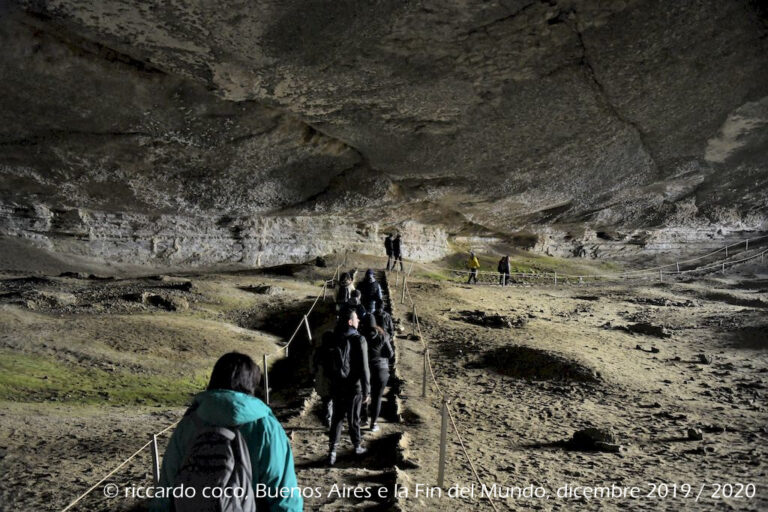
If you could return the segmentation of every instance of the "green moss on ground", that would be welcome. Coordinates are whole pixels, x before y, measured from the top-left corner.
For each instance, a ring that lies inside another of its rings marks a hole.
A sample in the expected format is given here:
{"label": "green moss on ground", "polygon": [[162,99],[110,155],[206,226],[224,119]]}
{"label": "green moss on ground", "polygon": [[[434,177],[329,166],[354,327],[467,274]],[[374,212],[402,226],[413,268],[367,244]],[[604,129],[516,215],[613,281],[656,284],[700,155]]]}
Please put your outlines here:
{"label": "green moss on ground", "polygon": [[55,401],[91,405],[150,405],[181,406],[189,403],[191,397],[205,388],[209,377],[208,372],[198,374],[183,378],[172,378],[154,375],[131,374],[123,372],[81,367],[39,355],[30,355],[4,350],[0,352],[0,400],[23,402]]}

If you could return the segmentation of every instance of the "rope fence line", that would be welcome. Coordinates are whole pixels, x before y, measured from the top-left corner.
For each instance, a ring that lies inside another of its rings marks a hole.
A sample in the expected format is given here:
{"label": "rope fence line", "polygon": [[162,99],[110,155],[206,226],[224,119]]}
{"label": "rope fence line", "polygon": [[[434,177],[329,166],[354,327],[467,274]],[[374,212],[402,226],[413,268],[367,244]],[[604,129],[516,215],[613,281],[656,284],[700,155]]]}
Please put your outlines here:
{"label": "rope fence line", "polygon": [[[421,327],[413,298],[407,285],[405,278],[402,285],[410,303],[413,314],[412,320],[422,346],[424,359],[428,370],[437,392],[443,405],[441,409],[446,412],[458,440],[463,453],[469,463],[472,474],[480,485],[485,486],[478,473],[473,460],[468,451],[465,445],[457,423],[448,405],[450,401],[446,396],[437,380],[431,361],[429,348],[425,340]],[[439,467],[438,485],[442,486],[442,480],[444,472],[444,433],[441,433],[441,455]],[[494,511],[499,512],[493,499],[489,494],[485,495]],[[410,275],[410,270],[414,267],[411,261],[411,268],[406,276]]]}
{"label": "rope fence line", "polygon": [[[102,478],[65,507],[61,512],[66,512],[72,508],[100,485],[135,458],[143,451],[154,444],[157,438],[176,426],[182,421],[183,417],[156,433],[152,434],[152,438]],[[264,354],[264,366],[265,384],[268,385],[267,377],[268,373],[266,363],[269,356],[283,352],[287,355],[289,346],[293,341],[301,328],[305,324],[311,337],[308,321],[308,317],[314,309],[321,297],[325,299],[325,294],[330,283],[335,282],[342,266],[341,264],[337,266],[332,279],[324,281],[321,292],[317,296],[308,311],[303,316],[289,340],[284,346],[280,347],[271,354]],[[268,389],[265,389],[265,395],[268,405]],[[158,474],[159,468],[154,468],[154,474]],[[345,253],[345,263],[347,257]]]}
{"label": "rope fence line", "polygon": [[[410,276],[414,263],[412,259],[409,271],[403,275],[401,304],[404,304],[404,299],[407,295],[412,311],[414,328],[414,334],[417,333],[422,346],[424,365],[423,387],[422,397],[426,397],[426,372],[428,371],[437,393],[442,403],[442,411],[446,413],[459,442],[460,447],[470,466],[471,472],[480,485],[484,485],[478,473],[473,460],[465,445],[456,420],[450,409],[447,405],[450,401],[442,389],[436,377],[430,355],[430,351],[422,331],[414,300],[409,289],[406,278]],[[663,268],[676,266],[677,272],[667,272],[667,275],[672,275],[711,270],[718,268],[725,270],[726,265],[730,266],[752,260],[759,257],[762,261],[768,253],[768,248],[757,253],[737,260],[724,260],[693,269],[679,271],[679,265],[698,261],[723,251],[727,251],[729,247],[740,246],[743,242],[747,253],[750,242],[768,238],[768,235],[729,245],[699,257],[685,260],[670,264],[639,270],[631,273],[647,273],[659,270],[662,280],[664,273]],[[445,436],[444,425],[441,434],[440,460],[438,471],[438,485],[442,486],[444,471]],[[580,282],[585,277],[604,277],[602,276],[579,276],[564,274],[563,278],[579,278]],[[492,508],[498,512],[495,502],[490,495],[486,495]],[[537,276],[541,278],[542,274],[522,273],[515,273],[509,275]],[[441,268],[453,272],[469,274],[469,271]],[[487,271],[482,273],[499,277],[500,273]],[[557,274],[555,274],[555,283],[557,283]]]}
{"label": "rope fence line", "polygon": [[[553,280],[556,285],[559,279],[578,279],[580,283],[590,279],[626,279],[647,277],[647,275],[658,275],[662,277],[666,275],[675,275],[710,270],[725,266],[730,266],[757,258],[763,259],[768,253],[768,249],[739,260],[729,260],[728,248],[744,246],[743,254],[749,251],[749,243],[768,239],[767,235],[733,243],[701,256],[684,260],[677,260],[676,262],[642,269],[627,271],[616,274],[584,274],[578,275],[553,272],[513,272],[509,274],[510,278],[531,279],[542,279]],[[694,269],[680,270],[680,266],[704,259],[724,251],[727,258]],[[420,264],[423,270],[428,271],[441,270],[447,272],[467,276],[473,272],[468,270],[443,267],[430,267]],[[475,275],[490,277],[494,279],[500,279],[500,272],[476,270]],[[663,271],[667,268],[674,268],[674,271]]]}

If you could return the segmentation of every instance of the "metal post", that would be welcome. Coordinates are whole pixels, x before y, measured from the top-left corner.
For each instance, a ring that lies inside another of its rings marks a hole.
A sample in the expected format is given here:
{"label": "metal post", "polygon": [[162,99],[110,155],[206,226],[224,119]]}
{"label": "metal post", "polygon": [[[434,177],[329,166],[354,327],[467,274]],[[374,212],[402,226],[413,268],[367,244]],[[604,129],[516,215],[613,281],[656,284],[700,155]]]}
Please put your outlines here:
{"label": "metal post", "polygon": [[745,242],[745,251],[749,251],[748,250],[749,239],[746,239]]}
{"label": "metal post", "polygon": [[448,420],[448,404],[447,400],[443,399],[441,411],[442,420],[441,421],[441,433],[440,438],[439,459],[438,476],[437,483],[438,487],[442,488],[444,484],[444,478],[446,454],[447,428]]}
{"label": "metal post", "polygon": [[679,262],[676,262],[677,272],[678,273],[680,273]]}
{"label": "metal post", "polygon": [[327,300],[326,299],[327,285],[327,281],[326,281],[323,286],[323,301]]}
{"label": "metal post", "polygon": [[401,299],[401,305],[404,304],[405,299],[406,287],[406,283],[405,274],[403,277],[403,281]]}
{"label": "metal post", "polygon": [[722,263],[722,274],[725,274],[725,263]]}
{"label": "metal post", "polygon": [[663,272],[660,268],[659,273],[659,277],[660,281],[663,281]]}
{"label": "metal post", "polygon": [[269,397],[269,384],[268,375],[267,358],[267,354],[263,354],[263,369],[264,375],[263,379],[264,389],[264,394],[265,402],[268,406],[270,402]]}
{"label": "metal post", "polygon": [[422,393],[421,397],[426,399],[427,385],[428,361],[428,350],[425,348],[423,352],[423,370],[422,389]]}
{"label": "metal post", "polygon": [[303,323],[304,323],[306,328],[308,339],[311,343],[312,339],[312,335],[307,315],[304,315],[303,319]]}
{"label": "metal post", "polygon": [[416,332],[417,321],[416,316],[416,311],[415,304],[413,304],[412,307],[412,334],[415,338]]}
{"label": "metal post", "polygon": [[554,272],[554,285],[557,285],[557,272]]}
{"label": "metal post", "polygon": [[153,473],[152,473],[155,486],[159,485],[160,477],[160,467],[158,451],[157,442],[157,435],[153,434],[152,436],[151,451],[153,467]]}
{"label": "metal post", "polygon": [[728,246],[726,246],[725,249],[725,256],[727,259],[728,255]]}

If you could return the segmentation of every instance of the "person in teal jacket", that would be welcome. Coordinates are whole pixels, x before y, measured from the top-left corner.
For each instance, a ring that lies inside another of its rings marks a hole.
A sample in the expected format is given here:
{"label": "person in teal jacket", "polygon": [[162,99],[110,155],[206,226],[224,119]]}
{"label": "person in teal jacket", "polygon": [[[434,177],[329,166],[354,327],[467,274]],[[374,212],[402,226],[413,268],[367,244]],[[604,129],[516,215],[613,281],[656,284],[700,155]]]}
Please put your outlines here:
{"label": "person in teal jacket", "polygon": [[[223,355],[215,364],[207,390],[197,395],[172,435],[163,458],[160,476],[159,487],[172,487],[178,472],[196,435],[196,426],[190,414],[197,414],[203,423],[219,426],[237,426],[248,446],[253,470],[253,489],[257,489],[257,483],[265,484],[273,496],[257,500],[257,507],[262,511],[264,506],[270,511],[284,511],[297,512],[303,509],[303,500],[296,480],[292,450],[285,432],[269,407],[253,395],[260,379],[260,370],[250,357],[244,354],[234,352]],[[170,499],[155,498],[151,507],[152,512],[164,512],[172,510]],[[278,491],[284,489],[282,498]]]}

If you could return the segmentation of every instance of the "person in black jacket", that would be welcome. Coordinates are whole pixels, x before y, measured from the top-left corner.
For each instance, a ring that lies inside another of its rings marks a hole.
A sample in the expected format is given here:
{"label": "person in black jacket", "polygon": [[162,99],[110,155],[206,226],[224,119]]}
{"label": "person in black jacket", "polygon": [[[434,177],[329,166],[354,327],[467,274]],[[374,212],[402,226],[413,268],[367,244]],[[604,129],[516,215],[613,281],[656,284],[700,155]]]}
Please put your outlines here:
{"label": "person in black jacket", "polygon": [[361,302],[367,313],[373,313],[382,307],[383,297],[381,287],[376,280],[372,269],[367,269],[364,280],[358,284],[357,289],[361,294]]}
{"label": "person in black jacket", "polygon": [[403,271],[402,250],[402,245],[401,235],[398,233],[393,241],[393,256],[394,260],[392,266],[393,271],[398,261],[400,262],[400,270]]}
{"label": "person in black jacket", "polygon": [[368,345],[368,361],[370,369],[371,394],[370,415],[370,429],[373,433],[379,430],[377,420],[380,413],[382,398],[390,375],[389,370],[394,358],[394,351],[391,345],[389,336],[382,328],[378,326],[374,317],[370,315],[366,318],[363,331],[366,337]]}
{"label": "person in black jacket", "polygon": [[[336,451],[341,434],[343,419],[347,418],[350,438],[353,444],[356,455],[363,455],[367,450],[361,445],[362,439],[360,429],[360,413],[361,405],[367,405],[370,401],[370,377],[367,341],[358,331],[359,321],[356,311],[349,309],[345,313],[336,329],[336,351],[332,354],[331,368],[333,407],[333,412],[329,434],[329,464],[333,465],[336,460]],[[341,368],[345,368],[347,375],[342,375]]]}
{"label": "person in black jacket", "polygon": [[391,315],[382,308],[376,309],[375,316],[377,325],[383,329],[390,336],[390,341],[394,341],[395,331],[394,324]]}
{"label": "person in black jacket", "polygon": [[389,271],[392,262],[393,254],[393,241],[392,234],[388,234],[384,242],[385,249],[387,257],[387,261],[386,270]]}
{"label": "person in black jacket", "polygon": [[362,304],[361,299],[362,295],[360,290],[353,290],[347,302],[339,307],[339,321],[342,326],[346,326],[346,315],[348,311],[352,310],[356,312],[359,320],[363,320],[368,314],[368,312]]}
{"label": "person in black jacket", "polygon": [[498,264],[497,270],[500,275],[500,285],[505,286],[508,284],[510,278],[511,270],[509,256],[503,256]]}
{"label": "person in black jacket", "polygon": [[340,275],[338,284],[339,288],[336,295],[336,308],[337,312],[341,312],[341,310],[348,302],[352,293],[355,289],[350,274],[345,272]]}

